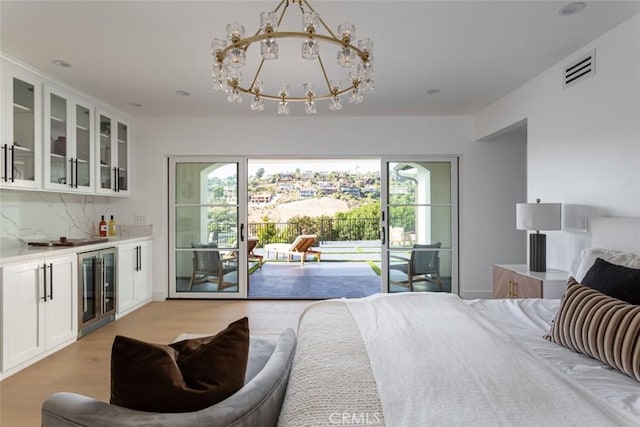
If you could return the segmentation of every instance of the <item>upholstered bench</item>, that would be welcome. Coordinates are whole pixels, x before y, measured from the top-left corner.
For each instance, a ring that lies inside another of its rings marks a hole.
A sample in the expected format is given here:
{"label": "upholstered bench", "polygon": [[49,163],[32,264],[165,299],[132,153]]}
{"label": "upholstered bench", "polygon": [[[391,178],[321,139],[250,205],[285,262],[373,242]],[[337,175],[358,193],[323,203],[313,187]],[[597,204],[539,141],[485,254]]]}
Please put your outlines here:
{"label": "upholstered bench", "polygon": [[244,387],[226,399],[212,406],[195,412],[173,413],[156,413],[136,411],[93,399],[79,394],[64,392],[56,393],[48,397],[42,405],[42,427],[71,426],[103,427],[110,426],[164,426],[171,427],[222,426],[276,426],[287,384],[296,344],[295,332],[291,329],[287,329],[278,337],[267,337],[251,336],[248,362]]}

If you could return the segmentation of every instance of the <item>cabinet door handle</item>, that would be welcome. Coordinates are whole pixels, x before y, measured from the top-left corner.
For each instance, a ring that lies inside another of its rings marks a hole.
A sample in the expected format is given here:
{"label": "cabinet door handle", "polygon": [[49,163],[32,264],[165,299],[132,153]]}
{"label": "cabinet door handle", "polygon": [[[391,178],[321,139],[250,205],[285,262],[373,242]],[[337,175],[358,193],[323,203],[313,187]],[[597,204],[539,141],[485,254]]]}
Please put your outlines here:
{"label": "cabinet door handle", "polygon": [[15,168],[15,146],[12,145],[10,151],[11,149],[11,177],[10,179],[12,183],[15,182],[14,170]]}
{"label": "cabinet door handle", "polygon": [[75,162],[74,180],[74,184],[75,188],[78,188],[78,160],[76,157]]}
{"label": "cabinet door handle", "polygon": [[113,168],[114,174],[114,180],[113,191],[116,192],[118,191],[117,186],[117,167],[115,167]]}
{"label": "cabinet door handle", "polygon": [[3,157],[3,163],[4,163],[2,180],[7,183],[8,179],[8,146],[9,145],[5,144],[2,147],[4,156]]}
{"label": "cabinet door handle", "polygon": [[136,264],[135,271],[139,271],[142,269],[141,266],[141,246],[136,246],[135,250],[136,252]]}
{"label": "cabinet door handle", "polygon": [[52,300],[53,300],[53,265],[51,262],[49,265],[49,282],[50,290],[49,299]]}
{"label": "cabinet door handle", "polygon": [[516,288],[517,290],[518,283],[512,280],[509,280],[508,285],[508,297],[511,298],[517,298],[517,293]]}
{"label": "cabinet door handle", "polygon": [[69,182],[68,184],[70,188],[73,188],[74,186],[73,181],[74,175],[73,171],[74,163],[73,158],[71,158],[69,159],[70,167],[70,172],[69,176],[70,176]]}
{"label": "cabinet door handle", "polygon": [[47,267],[46,264],[42,266],[43,274],[43,294],[44,296],[40,298],[43,300],[45,301],[43,302],[47,302],[47,276],[46,271]]}
{"label": "cabinet door handle", "polygon": [[105,263],[104,259],[100,258],[99,263],[100,263],[101,277],[101,287],[100,291],[101,295],[101,308],[100,312],[103,313],[106,311],[106,272]]}

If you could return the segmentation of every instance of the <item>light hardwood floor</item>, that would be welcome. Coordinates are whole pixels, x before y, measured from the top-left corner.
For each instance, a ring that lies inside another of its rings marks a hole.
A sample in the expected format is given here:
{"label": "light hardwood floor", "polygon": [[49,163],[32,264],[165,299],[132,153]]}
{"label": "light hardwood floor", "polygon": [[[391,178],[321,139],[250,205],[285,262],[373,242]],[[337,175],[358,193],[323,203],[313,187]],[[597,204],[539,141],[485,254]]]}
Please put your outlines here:
{"label": "light hardwood floor", "polygon": [[164,302],[153,302],[134,312],[84,337],[75,343],[0,382],[0,427],[16,427],[39,426],[41,422],[40,409],[42,402],[49,394],[59,391],[70,391],[82,394],[108,402],[110,394],[110,353],[113,339],[117,334],[157,343],[168,343],[181,333],[214,333],[224,328],[231,322],[244,316],[249,317],[251,333],[277,333],[287,328],[296,329],[299,315],[310,301],[168,301]]}

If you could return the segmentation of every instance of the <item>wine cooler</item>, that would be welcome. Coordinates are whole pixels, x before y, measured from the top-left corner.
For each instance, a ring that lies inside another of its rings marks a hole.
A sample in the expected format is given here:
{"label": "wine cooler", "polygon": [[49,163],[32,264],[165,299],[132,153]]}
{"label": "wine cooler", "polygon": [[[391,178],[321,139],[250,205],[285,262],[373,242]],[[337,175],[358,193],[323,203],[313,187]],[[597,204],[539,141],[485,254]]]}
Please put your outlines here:
{"label": "wine cooler", "polygon": [[116,252],[114,247],[102,250],[87,252],[78,254],[79,279],[78,284],[79,288],[78,297],[79,306],[78,311],[79,319],[78,323],[79,327],[78,339],[115,319],[116,301]]}

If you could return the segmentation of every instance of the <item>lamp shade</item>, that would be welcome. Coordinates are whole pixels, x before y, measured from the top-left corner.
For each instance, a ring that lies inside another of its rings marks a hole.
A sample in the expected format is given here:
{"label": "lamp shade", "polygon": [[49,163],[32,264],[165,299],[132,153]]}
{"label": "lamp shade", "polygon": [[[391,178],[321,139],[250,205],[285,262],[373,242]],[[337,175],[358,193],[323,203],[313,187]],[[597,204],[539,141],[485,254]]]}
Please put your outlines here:
{"label": "lamp shade", "polygon": [[561,203],[518,203],[516,207],[516,228],[519,230],[561,230]]}

